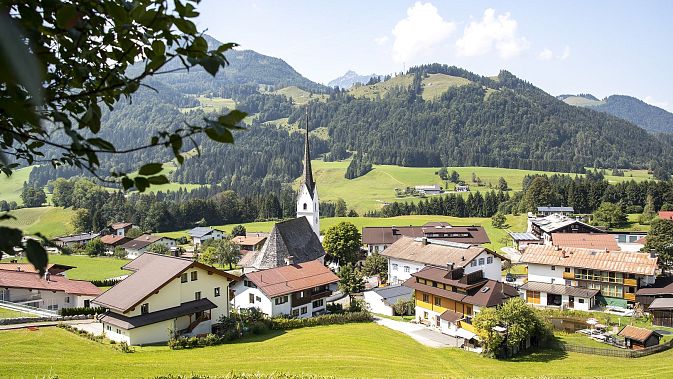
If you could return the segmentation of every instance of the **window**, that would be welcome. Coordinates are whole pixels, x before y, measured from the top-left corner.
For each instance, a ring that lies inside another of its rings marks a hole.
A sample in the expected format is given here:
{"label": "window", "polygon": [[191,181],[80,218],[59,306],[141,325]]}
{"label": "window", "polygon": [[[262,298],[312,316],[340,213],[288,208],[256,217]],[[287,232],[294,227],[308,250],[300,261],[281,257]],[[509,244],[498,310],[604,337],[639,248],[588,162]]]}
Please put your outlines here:
{"label": "window", "polygon": [[551,267],[551,271],[555,271],[556,269],[556,267],[552,265]]}
{"label": "window", "polygon": [[118,328],[116,328],[116,332],[117,334],[121,334],[121,330]]}
{"label": "window", "polygon": [[493,257],[489,256],[488,258],[487,256],[487,264],[492,264],[493,262]]}
{"label": "window", "polygon": [[219,297],[220,295],[220,287],[216,287],[215,289],[214,287],[214,297]]}
{"label": "window", "polygon": [[255,297],[257,302],[261,302],[261,298],[258,296]]}
{"label": "window", "polygon": [[188,275],[187,273],[183,273],[182,275],[181,273],[181,283],[187,283],[188,281]]}
{"label": "window", "polygon": [[303,210],[307,210],[307,203],[304,203],[303,206]]}
{"label": "window", "polygon": [[106,330],[111,331],[112,329],[110,325],[106,325]]}
{"label": "window", "polygon": [[584,299],[580,298],[578,299],[578,303],[583,304],[584,303]]}
{"label": "window", "polygon": [[478,264],[480,265],[478,266],[483,266],[485,262],[485,259],[483,258],[479,258]]}
{"label": "window", "polygon": [[572,272],[571,271],[571,268],[569,267],[565,267],[564,271],[568,273]]}
{"label": "window", "polygon": [[141,305],[141,314],[148,314],[149,312],[149,303],[145,303]]}
{"label": "window", "polygon": [[393,271],[397,271],[398,269],[398,264],[392,264],[392,269]]}
{"label": "window", "polygon": [[292,316],[299,316],[299,309],[295,309],[293,310],[292,311]]}
{"label": "window", "polygon": [[281,296],[274,299],[275,304],[278,305],[283,304],[288,302],[288,297],[287,295],[285,296]]}
{"label": "window", "polygon": [[423,314],[423,318],[426,319],[428,319],[428,312],[424,312]]}
{"label": "window", "polygon": [[301,314],[303,315],[307,313],[308,312],[307,307],[308,306],[305,306],[301,307]]}
{"label": "window", "polygon": [[434,299],[434,305],[437,306],[441,306],[441,298],[437,296],[435,296]]}
{"label": "window", "polygon": [[201,293],[202,292],[198,291],[196,292],[195,293],[195,300],[200,300],[201,298]]}
{"label": "window", "polygon": [[198,280],[198,272],[196,271],[192,271],[191,274],[191,281],[194,281]]}
{"label": "window", "polygon": [[253,293],[250,293],[249,296],[249,303],[254,304],[255,300],[255,297]]}
{"label": "window", "polygon": [[70,303],[70,298],[71,297],[67,296],[65,298],[65,303]]}
{"label": "window", "polygon": [[471,267],[473,267],[477,266],[477,261],[473,260],[471,263]]}
{"label": "window", "polygon": [[90,300],[84,300],[84,306],[85,308],[89,308],[90,306]]}
{"label": "window", "polygon": [[312,305],[313,307],[314,308],[318,308],[323,306],[324,304],[324,299],[318,299],[320,300],[313,301]]}
{"label": "window", "polygon": [[430,301],[429,299],[429,295],[428,294],[424,294],[422,295],[423,301],[423,302],[427,302],[426,303]]}
{"label": "window", "polygon": [[251,288],[256,288],[255,284],[253,282],[246,279],[244,279],[244,286]]}
{"label": "window", "polygon": [[299,296],[298,296],[300,299],[305,297],[305,295],[304,291],[300,291],[299,294]]}
{"label": "window", "polygon": [[408,266],[404,266],[404,272],[406,273],[410,272],[410,267]]}

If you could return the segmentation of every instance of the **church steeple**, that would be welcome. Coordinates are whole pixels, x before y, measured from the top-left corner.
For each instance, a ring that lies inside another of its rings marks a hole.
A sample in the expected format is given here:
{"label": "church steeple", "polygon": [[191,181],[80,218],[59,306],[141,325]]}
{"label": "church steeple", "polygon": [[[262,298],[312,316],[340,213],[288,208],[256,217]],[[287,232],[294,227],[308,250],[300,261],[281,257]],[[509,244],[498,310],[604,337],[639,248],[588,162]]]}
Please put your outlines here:
{"label": "church steeple", "polygon": [[302,176],[303,180],[303,184],[305,184],[308,190],[312,198],[313,196],[315,186],[315,182],[313,179],[311,163],[310,151],[309,142],[309,129],[308,108],[306,108],[306,119],[305,142],[304,167]]}

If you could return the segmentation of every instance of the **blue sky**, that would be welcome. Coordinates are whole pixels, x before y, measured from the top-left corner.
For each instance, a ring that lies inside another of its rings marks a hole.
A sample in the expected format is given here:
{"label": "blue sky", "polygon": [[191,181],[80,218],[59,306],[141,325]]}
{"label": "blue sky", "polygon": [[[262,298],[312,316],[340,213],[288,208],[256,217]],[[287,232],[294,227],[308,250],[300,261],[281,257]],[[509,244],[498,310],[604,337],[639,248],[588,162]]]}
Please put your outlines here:
{"label": "blue sky", "polygon": [[566,93],[591,93],[600,98],[613,94],[631,95],[673,112],[673,1],[559,1],[555,2],[511,1],[329,1],[242,1],[204,0],[200,5],[199,27],[223,42],[235,41],[243,48],[281,58],[310,80],[325,83],[351,69],[361,74],[398,72],[413,65],[436,62],[459,66],[481,75],[496,75],[500,69],[505,69],[555,95]]}

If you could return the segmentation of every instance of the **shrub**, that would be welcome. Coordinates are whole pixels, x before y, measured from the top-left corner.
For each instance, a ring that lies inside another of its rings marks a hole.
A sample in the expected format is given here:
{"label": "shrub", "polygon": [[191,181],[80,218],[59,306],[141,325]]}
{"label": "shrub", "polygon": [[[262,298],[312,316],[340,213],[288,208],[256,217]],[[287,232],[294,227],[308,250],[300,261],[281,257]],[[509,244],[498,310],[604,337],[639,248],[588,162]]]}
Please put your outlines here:
{"label": "shrub", "polygon": [[136,349],[130,346],[124,341],[122,341],[117,347],[117,348],[120,352],[127,353],[134,353]]}
{"label": "shrub", "polygon": [[91,280],[90,282],[96,286],[99,287],[108,287],[113,286],[120,282],[122,280],[118,279],[105,279],[101,280]]}
{"label": "shrub", "polygon": [[276,330],[283,330],[324,325],[329,325],[362,322],[370,322],[374,319],[368,311],[361,311],[359,312],[351,312],[340,314],[329,314],[308,318],[288,318],[280,317],[271,319],[271,329]]}
{"label": "shrub", "polygon": [[332,303],[326,305],[326,309],[328,313],[337,314],[343,313],[344,312],[342,304],[338,303]]}
{"label": "shrub", "polygon": [[72,308],[61,308],[58,313],[62,316],[88,315],[99,314],[104,312],[104,308],[100,307],[76,307]]}

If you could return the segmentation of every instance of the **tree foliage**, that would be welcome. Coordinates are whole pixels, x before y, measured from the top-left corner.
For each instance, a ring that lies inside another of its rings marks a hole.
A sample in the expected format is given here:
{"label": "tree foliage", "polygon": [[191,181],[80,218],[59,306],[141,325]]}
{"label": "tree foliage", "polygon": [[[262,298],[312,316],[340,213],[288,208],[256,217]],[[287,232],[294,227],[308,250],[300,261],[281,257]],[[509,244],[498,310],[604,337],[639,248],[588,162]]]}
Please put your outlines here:
{"label": "tree foliage", "polygon": [[349,296],[352,306],[353,300],[353,294],[361,292],[364,290],[364,284],[365,284],[363,275],[361,271],[355,268],[354,264],[348,263],[341,266],[338,275],[340,279],[338,286],[340,291]]}
{"label": "tree foliage", "polygon": [[593,224],[598,225],[605,226],[609,228],[613,228],[622,226],[627,223],[627,216],[622,210],[621,206],[617,204],[607,202],[603,202],[599,207],[593,214]]}
{"label": "tree foliage", "polygon": [[356,226],[349,222],[341,222],[329,228],[325,234],[323,245],[329,257],[341,265],[348,264],[355,264],[359,257],[361,242],[361,235]]}
{"label": "tree foliage", "polygon": [[670,270],[673,266],[673,221],[669,220],[657,219],[651,223],[651,228],[647,236],[644,249],[647,251],[654,250],[659,258],[659,265],[666,270]]}
{"label": "tree foliage", "polygon": [[199,256],[199,260],[209,265],[213,265],[216,264],[220,266],[228,265],[231,269],[239,260],[241,255],[239,246],[235,244],[229,239],[224,239],[216,240],[212,239],[203,244],[203,252]]}
{"label": "tree foliage", "polygon": [[367,276],[372,276],[379,275],[382,282],[386,282],[388,275],[388,263],[386,258],[382,256],[377,252],[374,252],[366,258],[364,263],[362,269],[363,274]]}
{"label": "tree foliage", "polygon": [[242,225],[238,224],[240,225],[237,225],[232,228],[231,235],[232,237],[241,236],[246,236],[246,228]]}

